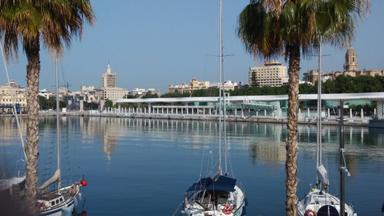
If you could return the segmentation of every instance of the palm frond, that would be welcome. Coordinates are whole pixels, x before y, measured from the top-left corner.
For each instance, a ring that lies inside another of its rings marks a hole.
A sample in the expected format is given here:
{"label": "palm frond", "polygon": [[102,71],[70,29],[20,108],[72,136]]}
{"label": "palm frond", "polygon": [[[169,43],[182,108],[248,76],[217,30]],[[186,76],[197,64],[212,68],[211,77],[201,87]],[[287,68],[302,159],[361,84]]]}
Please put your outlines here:
{"label": "palm frond", "polygon": [[2,0],[0,4],[0,35],[7,39],[4,46],[8,56],[16,52],[19,42],[27,44],[29,40],[42,39],[44,46],[56,53],[62,52],[64,46],[69,47],[73,36],[81,38],[83,27],[85,22],[92,24],[94,23],[94,14],[89,0],[53,0],[45,1],[23,0]]}

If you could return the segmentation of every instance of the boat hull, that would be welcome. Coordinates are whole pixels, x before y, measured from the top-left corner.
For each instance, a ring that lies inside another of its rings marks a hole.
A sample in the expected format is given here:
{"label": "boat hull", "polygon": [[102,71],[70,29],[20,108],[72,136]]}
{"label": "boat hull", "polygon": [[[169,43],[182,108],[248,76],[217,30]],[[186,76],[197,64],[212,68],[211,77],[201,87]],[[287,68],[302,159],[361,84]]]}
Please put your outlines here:
{"label": "boat hull", "polygon": [[237,186],[235,186],[235,191],[237,199],[235,202],[237,207],[231,211],[229,212],[224,212],[222,208],[221,210],[220,207],[214,209],[206,210],[201,209],[199,206],[194,204],[195,203],[188,204],[184,203],[184,211],[182,211],[183,214],[187,216],[241,216],[245,215],[246,201],[244,192]]}
{"label": "boat hull", "polygon": [[81,197],[80,186],[75,184],[61,189],[60,188],[60,193],[56,194],[61,196],[58,196],[54,199],[52,200],[46,200],[39,199],[38,202],[44,204],[51,202],[55,202],[55,199],[60,200],[61,197],[65,197],[66,196],[62,196],[61,193],[68,193],[69,190],[73,190],[73,193],[68,196],[60,203],[56,205],[50,206],[51,207],[45,209],[41,209],[40,212],[39,216],[68,216],[73,214],[81,201]]}
{"label": "boat hull", "polygon": [[[317,189],[313,189],[312,191],[307,194],[305,198],[298,202],[298,215],[301,216],[307,216],[305,212],[313,212],[317,215],[324,215],[323,213],[319,214],[321,210],[322,211],[326,209],[328,213],[329,212],[333,212],[327,214],[332,215],[340,215],[340,200],[336,197],[328,193],[324,192],[321,191]],[[357,216],[357,212],[356,214],[353,209],[350,205],[346,204],[345,206],[345,210],[346,216]]]}

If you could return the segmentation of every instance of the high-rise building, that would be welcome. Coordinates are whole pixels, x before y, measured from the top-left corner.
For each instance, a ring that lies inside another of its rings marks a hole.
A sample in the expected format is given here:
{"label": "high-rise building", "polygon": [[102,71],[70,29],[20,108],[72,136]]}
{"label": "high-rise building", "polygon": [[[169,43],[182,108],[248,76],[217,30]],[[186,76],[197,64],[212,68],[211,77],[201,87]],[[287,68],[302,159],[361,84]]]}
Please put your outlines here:
{"label": "high-rise building", "polygon": [[116,74],[112,72],[112,70],[110,64],[108,64],[106,72],[102,74],[102,79],[101,84],[102,82],[102,88],[115,87],[116,87],[117,77],[116,79]]}
{"label": "high-rise building", "polygon": [[102,74],[102,88],[104,91],[104,93],[103,98],[106,99],[113,101],[120,99],[121,99],[128,94],[128,91],[122,88],[117,87],[117,77],[115,73],[113,73],[111,68],[110,64],[108,64],[106,72]]}
{"label": "high-rise building", "polygon": [[255,67],[251,67],[249,73],[249,84],[255,86],[269,86],[274,87],[283,85],[283,84],[288,82],[287,67],[278,62],[274,61],[268,61],[262,66]]}

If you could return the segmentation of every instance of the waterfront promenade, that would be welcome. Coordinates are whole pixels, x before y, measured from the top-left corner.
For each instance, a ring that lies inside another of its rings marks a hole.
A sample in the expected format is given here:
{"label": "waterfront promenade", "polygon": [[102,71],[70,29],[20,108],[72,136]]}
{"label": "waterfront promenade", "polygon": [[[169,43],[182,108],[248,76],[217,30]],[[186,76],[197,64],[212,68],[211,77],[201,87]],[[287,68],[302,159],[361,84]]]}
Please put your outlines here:
{"label": "waterfront promenade", "polygon": [[[112,108],[101,112],[96,110],[88,111],[81,111],[66,112],[61,114],[64,116],[73,116],[96,117],[123,118],[132,118],[155,119],[189,120],[213,121],[217,121],[219,117],[217,114],[213,113],[210,114],[206,112],[182,113],[150,113],[143,110],[137,109],[132,109],[128,111],[128,109],[117,109]],[[228,115],[227,118],[228,121],[239,122],[247,122],[270,123],[284,124],[287,123],[287,119],[284,117],[269,116],[241,115]],[[366,127],[371,117],[351,116],[344,116],[344,125],[357,126],[362,126]],[[315,113],[311,112],[309,118],[307,112],[299,114],[299,124],[316,124],[316,118]],[[331,115],[327,117],[323,117],[323,125],[338,125],[338,115]],[[39,113],[42,116],[54,116],[56,112],[45,112],[43,111]],[[170,108],[167,110],[171,110]]]}
{"label": "waterfront promenade", "polygon": [[[121,99],[114,102],[116,108],[105,107],[102,111],[95,110],[62,112],[62,115],[81,116],[110,117],[123,118],[142,118],[165,119],[196,120],[202,120],[213,121],[219,119],[218,106],[219,101],[217,97],[184,97],[180,98],[149,98]],[[225,96],[227,121],[250,122],[277,123],[286,123],[287,119],[286,108],[287,110],[287,95],[277,95],[255,96],[247,95],[249,96]],[[368,93],[353,93],[331,94],[323,94],[322,99],[324,105],[321,116],[325,125],[337,125],[340,114],[339,107],[341,102],[345,105],[353,101],[359,100],[368,101],[374,101],[377,107],[372,110],[352,110],[349,106],[343,108],[345,125],[368,126],[369,120],[375,118],[380,119],[384,119],[384,92],[372,92]],[[312,106],[308,106],[308,102],[317,100],[317,94],[299,94],[299,100],[305,105],[300,108],[298,114],[300,124],[316,124],[317,118],[316,108]],[[55,115],[55,111],[40,111],[40,116]]]}

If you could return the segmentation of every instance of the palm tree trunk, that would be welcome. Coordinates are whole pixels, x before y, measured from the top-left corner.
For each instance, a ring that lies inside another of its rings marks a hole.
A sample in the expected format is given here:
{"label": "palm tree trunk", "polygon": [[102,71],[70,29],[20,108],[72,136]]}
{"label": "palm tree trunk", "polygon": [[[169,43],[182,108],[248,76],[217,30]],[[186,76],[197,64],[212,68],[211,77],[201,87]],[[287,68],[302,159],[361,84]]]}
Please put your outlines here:
{"label": "palm tree trunk", "polygon": [[288,139],[286,145],[286,216],[297,216],[297,194],[296,196],[297,188],[297,155],[298,151],[297,144],[297,135],[298,113],[298,108],[299,82],[300,60],[300,48],[296,46],[290,46],[289,49],[289,67],[288,71],[289,75],[289,81],[288,104]]}
{"label": "palm tree trunk", "polygon": [[24,47],[28,61],[27,68],[27,112],[28,116],[27,123],[27,139],[26,152],[27,156],[26,171],[26,198],[28,210],[32,216],[39,214],[36,208],[37,190],[38,175],[37,174],[37,162],[39,151],[38,152],[39,129],[38,125],[39,121],[39,106],[38,102],[39,84],[40,62],[39,49],[40,51],[39,40],[39,35],[38,37],[31,40],[24,40]]}

